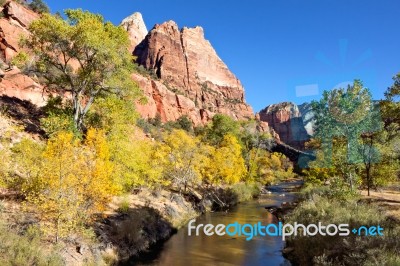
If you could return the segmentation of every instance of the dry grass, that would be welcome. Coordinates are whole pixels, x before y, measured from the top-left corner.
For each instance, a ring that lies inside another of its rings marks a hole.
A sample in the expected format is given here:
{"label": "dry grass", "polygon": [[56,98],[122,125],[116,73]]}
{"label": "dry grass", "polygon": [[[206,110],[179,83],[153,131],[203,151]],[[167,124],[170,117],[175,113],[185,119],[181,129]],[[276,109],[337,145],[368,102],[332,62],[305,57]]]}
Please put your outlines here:
{"label": "dry grass", "polygon": [[385,211],[386,215],[392,217],[400,222],[400,192],[399,185],[393,185],[383,189],[379,191],[370,191],[370,196],[367,196],[367,191],[365,190],[361,191],[361,194],[364,200],[370,201],[375,203]]}

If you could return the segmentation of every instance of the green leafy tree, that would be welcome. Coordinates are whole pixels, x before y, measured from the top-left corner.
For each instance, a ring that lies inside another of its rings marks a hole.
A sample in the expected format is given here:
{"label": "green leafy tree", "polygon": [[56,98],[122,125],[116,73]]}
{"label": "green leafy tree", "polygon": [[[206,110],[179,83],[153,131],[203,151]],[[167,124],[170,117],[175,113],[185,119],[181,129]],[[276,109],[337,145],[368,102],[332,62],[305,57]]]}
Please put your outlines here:
{"label": "green leafy tree", "polygon": [[211,144],[216,145],[217,145],[222,142],[225,136],[225,135],[230,134],[234,136],[238,136],[240,127],[239,123],[235,121],[230,117],[226,115],[221,114],[217,114],[213,116],[212,121],[206,133],[206,138]]}
{"label": "green leafy tree", "polygon": [[109,22],[105,22],[102,16],[77,9],[77,10],[65,10],[66,20],[63,20],[56,16],[45,14],[39,19],[33,22],[28,28],[31,33],[27,39],[22,40],[22,44],[34,53],[35,64],[31,64],[29,71],[39,76],[45,83],[47,91],[70,95],[72,101],[72,114],[75,127],[80,131],[85,130],[84,121],[85,117],[96,98],[110,94],[138,96],[140,91],[130,77],[132,69],[132,58],[129,52],[129,39],[127,33],[120,27],[115,26]]}
{"label": "green leafy tree", "polygon": [[44,13],[49,13],[50,11],[49,7],[47,5],[44,1],[40,0],[32,0],[28,5],[29,8],[36,12],[41,14]]}
{"label": "green leafy tree", "polygon": [[177,125],[179,125],[179,128],[184,130],[188,132],[192,132],[193,130],[193,126],[191,120],[187,117],[189,116],[183,115],[176,121]]}
{"label": "green leafy tree", "polygon": [[[361,81],[355,80],[353,84],[345,89],[335,89],[331,91],[324,91],[322,99],[318,102],[313,102],[312,105],[315,115],[316,123],[315,137],[321,140],[321,147],[324,152],[324,164],[319,167],[328,167],[332,166],[332,153],[333,149],[332,144],[334,138],[343,138],[347,140],[346,149],[346,157],[341,166],[345,168],[346,178],[352,190],[354,188],[356,176],[357,164],[367,160],[366,150],[360,153],[360,136],[364,133],[369,133],[379,131],[380,122],[376,116],[375,107],[372,101],[370,91],[364,87]],[[373,151],[371,147],[368,153]],[[372,160],[372,156],[368,157]]]}
{"label": "green leafy tree", "polygon": [[394,84],[389,87],[385,93],[385,99],[381,103],[382,117],[385,123],[385,128],[389,134],[389,138],[394,138],[399,136],[400,128],[400,73],[393,77]]}

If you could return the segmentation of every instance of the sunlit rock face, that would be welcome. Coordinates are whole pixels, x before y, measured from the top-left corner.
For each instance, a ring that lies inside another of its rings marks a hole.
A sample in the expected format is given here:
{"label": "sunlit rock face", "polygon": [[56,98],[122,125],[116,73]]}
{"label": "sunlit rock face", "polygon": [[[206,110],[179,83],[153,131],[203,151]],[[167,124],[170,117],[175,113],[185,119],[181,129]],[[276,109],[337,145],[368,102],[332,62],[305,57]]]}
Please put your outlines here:
{"label": "sunlit rock face", "polygon": [[[244,100],[244,89],[240,82],[219,57],[209,41],[204,38],[204,30],[200,27],[179,29],[178,25],[173,20],[164,23],[155,25],[142,42],[135,48],[134,53],[137,58],[137,63],[149,70],[153,71],[160,81],[166,88],[174,93],[179,102],[163,109],[174,109],[176,113],[187,113],[189,117],[195,124],[207,122],[216,113],[226,114],[238,120],[254,117],[253,110]],[[150,101],[167,103],[171,101],[156,93],[150,93],[147,89],[147,96],[151,96]],[[145,110],[147,115],[159,112],[164,120],[169,118],[160,108],[155,109],[149,105],[145,109],[139,108]]]}
{"label": "sunlit rock face", "polygon": [[300,149],[304,149],[304,143],[309,139],[309,135],[304,126],[303,122],[303,118],[301,113],[297,105],[293,103],[289,102],[282,102],[284,103],[273,104],[268,106],[264,109],[259,112],[259,116],[261,121],[267,122],[269,126],[273,128],[275,132],[279,135],[279,139],[283,142],[293,147]]}
{"label": "sunlit rock face", "polygon": [[121,23],[121,25],[128,33],[131,45],[130,46],[130,50],[133,51],[136,46],[144,39],[148,32],[142,16],[140,12],[135,12],[135,13],[128,17],[124,19]]}
{"label": "sunlit rock face", "polygon": [[0,20],[0,58],[3,70],[0,70],[0,75],[1,79],[0,84],[0,95],[4,95],[30,101],[39,106],[44,105],[47,97],[43,94],[43,87],[31,78],[25,75],[16,67],[10,67],[10,63],[12,59],[22,48],[19,46],[20,38],[28,36],[30,33],[27,29],[31,22],[39,18],[39,15],[23,6],[10,0],[1,7],[2,18]]}

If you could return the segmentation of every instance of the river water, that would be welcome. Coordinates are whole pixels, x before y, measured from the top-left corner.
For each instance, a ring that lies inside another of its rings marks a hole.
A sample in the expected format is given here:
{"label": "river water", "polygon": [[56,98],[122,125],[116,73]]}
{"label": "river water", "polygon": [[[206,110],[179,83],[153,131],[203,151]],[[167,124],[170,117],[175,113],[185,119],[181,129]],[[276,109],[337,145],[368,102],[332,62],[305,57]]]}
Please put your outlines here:
{"label": "river water", "polygon": [[[188,235],[187,225],[181,229],[167,241],[140,261],[131,261],[131,265],[170,265],[174,266],[207,265],[292,265],[282,255],[282,251],[284,243],[279,236],[256,236],[251,241],[246,241],[245,236],[231,237],[226,235],[222,236],[207,236],[201,231],[200,236]],[[227,212],[213,212],[207,213],[197,218],[194,225],[210,223],[214,225],[221,224],[228,224],[236,222],[243,224],[248,223],[252,224],[260,222],[264,225],[278,222],[275,216],[268,212],[265,208],[267,206],[279,206],[284,202],[292,202],[296,197],[295,193],[285,191],[289,188],[300,184],[297,182],[291,182],[289,183],[282,183],[268,188],[271,193],[262,195],[257,199],[240,204],[233,208]]]}

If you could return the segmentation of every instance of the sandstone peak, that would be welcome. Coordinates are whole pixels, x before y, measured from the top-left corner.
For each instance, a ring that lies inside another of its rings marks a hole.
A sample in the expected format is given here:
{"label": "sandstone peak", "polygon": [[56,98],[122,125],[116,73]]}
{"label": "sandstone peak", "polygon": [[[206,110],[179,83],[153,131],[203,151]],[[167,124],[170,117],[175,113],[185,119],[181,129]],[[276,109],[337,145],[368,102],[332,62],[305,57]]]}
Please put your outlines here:
{"label": "sandstone peak", "polygon": [[204,30],[201,26],[197,26],[193,28],[185,27],[182,28],[182,32],[187,31],[192,32],[198,34],[202,37],[204,38]]}
{"label": "sandstone peak", "polygon": [[128,33],[131,43],[131,50],[133,51],[134,48],[144,39],[148,32],[147,28],[145,24],[141,13],[140,12],[136,12],[121,21],[121,25]]}
{"label": "sandstone peak", "polygon": [[160,24],[156,24],[150,32],[150,33],[154,33],[159,32],[168,35],[175,36],[180,34],[180,30],[176,22],[172,20],[170,20]]}
{"label": "sandstone peak", "polygon": [[204,121],[206,116],[210,118],[212,114],[217,113],[226,114],[236,119],[254,118],[254,114],[250,106],[245,103],[244,98],[244,89],[240,82],[219,57],[209,41],[204,38],[204,31],[202,27],[189,28],[185,27],[180,30],[176,22],[171,20],[160,24],[155,25],[145,38],[142,43],[135,48],[134,55],[137,56],[137,63],[154,72],[163,83],[174,92],[187,98],[194,103],[199,117],[191,117],[192,121]]}

